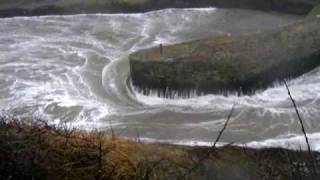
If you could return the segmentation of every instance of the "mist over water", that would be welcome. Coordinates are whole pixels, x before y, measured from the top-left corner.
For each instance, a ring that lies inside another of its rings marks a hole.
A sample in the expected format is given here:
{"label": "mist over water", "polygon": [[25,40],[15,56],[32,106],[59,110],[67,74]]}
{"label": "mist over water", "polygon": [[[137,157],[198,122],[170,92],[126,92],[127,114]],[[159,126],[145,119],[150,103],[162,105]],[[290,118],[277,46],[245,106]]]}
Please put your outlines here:
{"label": "mist over water", "polygon": [[[195,92],[188,98],[176,96],[172,99],[158,97],[157,91],[151,91],[149,96],[142,95],[136,88],[130,86],[128,55],[137,50],[165,44],[170,44],[217,35],[222,35],[227,33],[238,34],[253,32],[284,26],[298,21],[301,17],[292,16],[243,10],[208,9],[169,9],[140,14],[100,14],[60,16],[22,17],[0,19],[0,108],[3,112],[22,117],[41,116],[54,124],[67,122],[74,126],[85,129],[95,129],[107,131],[112,127],[118,134],[132,138],[139,137],[147,141],[154,141],[193,145],[209,145],[222,127],[233,104],[236,104],[235,112],[225,133],[222,138],[223,142],[246,143],[250,146],[256,147],[267,146],[281,146],[291,148],[299,148],[303,144],[303,140],[300,136],[300,129],[295,113],[284,86],[280,83],[275,83],[274,86],[250,96],[238,96],[232,93],[228,96],[214,95],[197,96]],[[320,137],[320,67],[298,78],[289,81],[289,86],[302,114],[314,148],[320,150],[316,142]]]}

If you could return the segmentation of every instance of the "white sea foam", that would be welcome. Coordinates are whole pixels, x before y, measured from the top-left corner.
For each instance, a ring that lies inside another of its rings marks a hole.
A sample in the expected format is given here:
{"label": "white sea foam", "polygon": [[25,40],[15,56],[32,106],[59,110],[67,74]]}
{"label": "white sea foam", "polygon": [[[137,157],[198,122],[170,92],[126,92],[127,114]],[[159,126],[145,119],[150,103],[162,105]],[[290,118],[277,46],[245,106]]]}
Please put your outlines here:
{"label": "white sea foam", "polygon": [[[256,149],[267,148],[282,148],[296,150],[300,150],[307,151],[308,149],[305,139],[304,135],[292,134],[286,137],[282,137],[260,141],[256,141],[245,143],[236,143],[222,142],[218,142],[215,147],[221,147],[227,145],[231,145],[252,148]],[[209,141],[193,140],[163,140],[148,138],[139,137],[139,139],[133,138],[131,139],[136,140],[138,140],[142,142],[153,143],[167,143],[179,145],[192,146],[205,146],[210,147],[213,145],[213,141],[207,142]],[[320,133],[312,133],[314,134],[309,134],[307,135],[311,149],[311,150],[320,152]]]}
{"label": "white sea foam", "polygon": [[[292,134],[285,137],[281,137],[272,139],[268,139],[263,141],[256,141],[245,144],[248,147],[257,148],[274,147],[278,147],[290,149],[299,150],[307,150],[307,146],[306,141],[304,136],[300,134]],[[311,134],[307,134],[307,135],[311,149],[315,151],[319,151],[320,153],[320,133],[315,133]]]}

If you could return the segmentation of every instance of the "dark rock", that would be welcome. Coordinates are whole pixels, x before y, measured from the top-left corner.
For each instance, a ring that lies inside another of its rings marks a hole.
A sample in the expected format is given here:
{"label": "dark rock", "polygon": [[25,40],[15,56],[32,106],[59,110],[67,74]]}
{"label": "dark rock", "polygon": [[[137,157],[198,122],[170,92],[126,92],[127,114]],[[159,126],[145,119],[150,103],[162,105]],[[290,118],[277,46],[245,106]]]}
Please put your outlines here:
{"label": "dark rock", "polygon": [[320,63],[320,18],[314,18],[285,27],[253,34],[232,36],[232,35],[221,36],[174,45],[164,46],[162,55],[160,54],[159,47],[138,51],[130,56],[131,77],[133,85],[142,89],[155,89],[159,90],[168,96],[165,92],[172,91],[185,92],[191,90],[195,90],[201,93],[225,93],[231,91],[240,91],[246,94],[250,94],[257,90],[266,88],[276,81],[280,81],[284,79],[297,77],[317,67]]}
{"label": "dark rock", "polygon": [[41,15],[60,14],[98,13],[121,13],[142,12],[166,8],[176,8],[199,7],[207,7],[212,6],[222,8],[239,8],[281,12],[304,15],[308,13],[320,0],[106,0],[40,0],[16,0],[8,1],[0,1],[0,17],[25,16]]}

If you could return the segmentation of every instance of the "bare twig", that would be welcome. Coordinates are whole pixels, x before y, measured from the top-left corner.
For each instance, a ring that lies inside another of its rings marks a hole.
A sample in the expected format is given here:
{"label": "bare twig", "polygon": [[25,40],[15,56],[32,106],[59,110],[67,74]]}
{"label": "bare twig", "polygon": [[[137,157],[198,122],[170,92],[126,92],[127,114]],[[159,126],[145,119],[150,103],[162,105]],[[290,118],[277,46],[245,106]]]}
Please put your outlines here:
{"label": "bare twig", "polygon": [[292,96],[291,92],[287,83],[286,80],[283,80],[286,88],[288,92],[288,94],[292,103],[296,113],[301,127],[301,131],[303,132],[306,143],[307,144],[308,152],[311,158],[313,169],[314,173],[317,173],[316,166],[314,160],[313,154],[310,146],[309,140],[307,136],[307,135],[302,118],[299,111],[295,101]]}
{"label": "bare twig", "polygon": [[224,125],[222,129],[220,131],[218,135],[212,145],[209,149],[207,153],[201,158],[198,161],[198,162],[185,173],[181,176],[176,179],[178,180],[185,179],[185,177],[195,170],[195,169],[199,167],[202,162],[203,161],[207,159],[210,156],[211,152],[215,150],[216,146],[223,134],[226,129],[229,122],[233,114],[235,108],[235,104],[234,103],[231,109],[231,110],[228,115]]}
{"label": "bare twig", "polygon": [[215,141],[214,142],[214,143],[210,149],[214,149],[216,146],[216,145],[219,141],[224,131],[225,131],[228,124],[233,114],[235,107],[235,103],[232,107],[232,108],[229,114],[228,115],[227,119],[223,127],[220,131]]}
{"label": "bare twig", "polygon": [[289,88],[286,81],[284,79],[284,83],[286,88],[288,92],[288,94],[292,103],[298,118],[301,128],[302,132],[303,132],[309,153],[311,153],[311,149],[308,137],[307,136],[307,135],[304,125],[303,121],[298,109],[295,101],[292,96]]}

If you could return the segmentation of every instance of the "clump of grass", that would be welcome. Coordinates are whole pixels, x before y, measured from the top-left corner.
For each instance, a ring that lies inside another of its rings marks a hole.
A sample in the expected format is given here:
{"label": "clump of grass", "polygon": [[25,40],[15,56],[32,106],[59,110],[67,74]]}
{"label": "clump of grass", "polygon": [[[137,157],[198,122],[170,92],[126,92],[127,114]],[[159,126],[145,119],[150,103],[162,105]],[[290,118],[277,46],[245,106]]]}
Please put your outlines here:
{"label": "clump of grass", "polygon": [[153,177],[166,177],[162,174],[178,173],[180,167],[175,168],[176,172],[172,172],[168,167],[173,168],[176,162],[181,162],[188,164],[187,153],[181,150],[170,148],[163,148],[159,146],[136,143],[101,132],[88,132],[62,127],[49,126],[46,122],[38,120],[31,123],[25,123],[29,121],[14,119],[9,120],[1,116],[0,121],[0,179],[143,179]]}
{"label": "clump of grass", "polygon": [[[147,144],[130,141],[107,133],[96,131],[83,131],[62,126],[52,126],[41,120],[21,120],[5,116],[0,117],[0,179],[20,180],[31,179],[49,180],[54,179],[82,179],[86,180],[133,179],[139,180],[158,179],[269,179],[312,179],[312,165],[319,166],[314,164],[310,164],[309,158],[309,152],[284,150],[285,149],[266,149],[258,150],[242,147],[225,146],[221,148],[214,147],[189,147],[159,144]],[[219,135],[215,143],[220,139]],[[315,158],[320,157],[314,154]]]}

